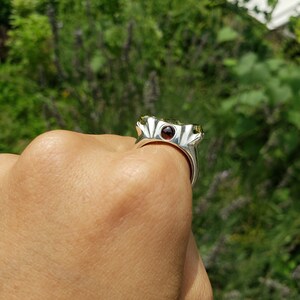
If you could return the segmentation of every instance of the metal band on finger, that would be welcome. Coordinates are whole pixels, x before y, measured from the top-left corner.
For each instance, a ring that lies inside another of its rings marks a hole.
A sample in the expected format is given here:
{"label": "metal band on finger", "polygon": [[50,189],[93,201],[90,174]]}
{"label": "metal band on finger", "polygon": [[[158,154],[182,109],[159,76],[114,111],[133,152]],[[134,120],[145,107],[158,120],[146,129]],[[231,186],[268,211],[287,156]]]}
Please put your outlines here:
{"label": "metal band on finger", "polygon": [[136,143],[138,148],[142,147],[150,143],[160,142],[164,142],[175,146],[185,155],[188,160],[190,168],[190,177],[192,185],[194,185],[197,179],[198,175],[198,164],[196,147],[203,138],[204,134],[201,125],[183,124],[177,121],[173,122],[167,120],[159,119],[153,116],[144,116],[139,119],[136,125],[138,136]]}

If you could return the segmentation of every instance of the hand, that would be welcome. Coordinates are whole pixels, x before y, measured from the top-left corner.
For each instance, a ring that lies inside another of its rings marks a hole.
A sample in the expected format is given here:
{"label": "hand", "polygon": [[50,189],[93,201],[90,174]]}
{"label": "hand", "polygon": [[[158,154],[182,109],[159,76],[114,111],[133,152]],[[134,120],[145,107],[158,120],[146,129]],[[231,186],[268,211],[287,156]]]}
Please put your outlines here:
{"label": "hand", "polygon": [[183,299],[212,299],[211,287],[191,233],[191,186],[189,180],[189,168],[185,158],[176,148],[163,144],[152,144],[139,149],[134,149],[134,138],[105,135],[96,136],[62,131],[54,131],[39,136],[20,155],[0,154],[0,299]]}

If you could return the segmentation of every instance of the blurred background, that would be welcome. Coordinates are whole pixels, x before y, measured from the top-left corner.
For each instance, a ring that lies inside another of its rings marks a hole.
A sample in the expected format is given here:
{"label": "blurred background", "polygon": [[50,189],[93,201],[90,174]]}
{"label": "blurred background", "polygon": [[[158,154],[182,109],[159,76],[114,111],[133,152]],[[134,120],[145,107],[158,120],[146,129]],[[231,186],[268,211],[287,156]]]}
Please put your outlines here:
{"label": "blurred background", "polygon": [[45,131],[58,128],[87,133],[111,133],[135,136],[135,122],[140,115],[149,114],[203,125],[205,138],[200,145],[201,174],[194,190],[194,218],[193,227],[200,250],[213,285],[216,299],[300,299],[300,64],[300,20],[297,16],[300,1],[267,1],[179,0],[0,0],[0,151],[20,153],[32,138]]}

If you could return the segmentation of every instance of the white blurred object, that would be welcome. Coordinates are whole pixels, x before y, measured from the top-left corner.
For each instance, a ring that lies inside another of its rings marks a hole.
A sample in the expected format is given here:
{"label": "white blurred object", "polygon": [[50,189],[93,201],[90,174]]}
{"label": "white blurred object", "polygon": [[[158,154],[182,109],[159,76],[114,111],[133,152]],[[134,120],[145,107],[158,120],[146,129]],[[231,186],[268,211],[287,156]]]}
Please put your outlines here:
{"label": "white blurred object", "polygon": [[254,17],[261,22],[265,24],[271,30],[275,29],[284,25],[288,22],[291,16],[300,16],[300,0],[279,0],[277,5],[272,13],[271,19],[268,23],[263,13],[259,13],[255,11],[255,7],[257,7],[259,11],[271,12],[271,8],[267,5],[268,0],[251,0],[247,3],[245,3],[241,0],[238,1],[234,0],[229,0],[229,2],[238,2],[240,6],[246,7],[250,15]]}

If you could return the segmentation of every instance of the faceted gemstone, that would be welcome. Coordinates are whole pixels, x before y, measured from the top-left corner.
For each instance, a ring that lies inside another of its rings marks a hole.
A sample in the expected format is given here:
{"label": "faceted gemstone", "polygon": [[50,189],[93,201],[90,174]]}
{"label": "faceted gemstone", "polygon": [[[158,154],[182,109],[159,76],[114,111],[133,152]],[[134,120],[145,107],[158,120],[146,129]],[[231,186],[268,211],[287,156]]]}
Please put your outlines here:
{"label": "faceted gemstone", "polygon": [[167,125],[169,126],[164,126],[161,131],[161,135],[163,139],[167,140],[171,140],[174,137],[175,133],[175,129],[171,126]]}

